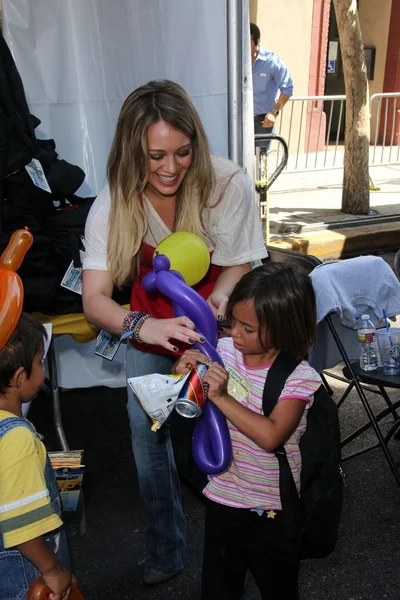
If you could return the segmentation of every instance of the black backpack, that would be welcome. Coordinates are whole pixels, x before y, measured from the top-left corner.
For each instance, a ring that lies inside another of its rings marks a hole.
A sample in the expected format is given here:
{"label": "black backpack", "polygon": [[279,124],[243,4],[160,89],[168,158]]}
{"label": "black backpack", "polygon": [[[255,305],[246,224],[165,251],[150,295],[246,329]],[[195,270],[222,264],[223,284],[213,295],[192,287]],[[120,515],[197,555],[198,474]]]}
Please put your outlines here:
{"label": "black backpack", "polygon": [[[298,494],[283,445],[274,451],[279,462],[280,474],[280,495],[288,535],[299,537],[300,549],[300,558],[324,558],[334,550],[336,544],[343,500],[343,481],[341,469],[341,453],[339,420],[336,405],[322,384],[314,395],[314,401],[308,412],[306,429],[299,443],[302,459],[300,498]],[[287,379],[301,361],[296,360],[282,351],[275,360],[268,373],[263,392],[263,411],[266,416],[270,415],[279,398]]]}
{"label": "black backpack", "polygon": [[34,122],[31,117],[26,99],[22,81],[9,48],[0,31],[0,180],[20,169],[30,162],[37,152],[37,142],[34,131]]}
{"label": "black backpack", "polygon": [[[81,268],[80,250],[84,250],[82,240],[84,233],[86,218],[95,198],[76,198],[79,203],[64,206],[39,219],[39,215],[34,213],[35,209],[38,205],[32,196],[30,211],[24,209],[18,213],[18,218],[9,230],[0,235],[0,253],[5,248],[13,231],[27,224],[33,235],[33,243],[26,255],[18,272],[24,285],[24,310],[28,312],[39,312],[49,315],[59,315],[69,313],[83,313],[82,299],[80,295],[61,286],[61,282],[71,262],[77,268]],[[131,286],[127,286],[121,290],[114,288],[113,299],[120,304],[128,304],[130,300]]]}
{"label": "black backpack", "polygon": [[24,310],[29,312],[38,311],[49,315],[82,312],[82,297],[78,294],[63,287],[60,284],[71,262],[78,268],[82,267],[79,250],[83,250],[82,241],[87,215],[95,198],[80,199],[80,204],[75,204],[59,210],[49,218],[43,220],[41,231],[37,233],[33,232],[34,240],[33,245],[27,253],[19,272],[24,285]]}

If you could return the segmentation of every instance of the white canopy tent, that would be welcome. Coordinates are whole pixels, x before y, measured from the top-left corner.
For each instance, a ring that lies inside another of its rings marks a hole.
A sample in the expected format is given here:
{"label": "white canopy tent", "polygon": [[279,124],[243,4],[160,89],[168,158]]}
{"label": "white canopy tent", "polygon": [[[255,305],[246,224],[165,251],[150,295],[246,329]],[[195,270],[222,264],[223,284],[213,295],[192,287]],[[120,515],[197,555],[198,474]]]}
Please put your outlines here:
{"label": "white canopy tent", "polygon": [[[254,170],[252,88],[250,56],[248,0],[33,0],[3,0],[3,34],[11,50],[23,82],[31,112],[42,121],[36,132],[38,138],[53,138],[60,157],[81,167],[86,174],[86,180],[78,192],[80,196],[96,195],[105,183],[107,157],[121,104],[131,91],[148,80],[168,78],[177,81],[188,91],[202,118],[213,153],[228,156],[245,167],[252,180]],[[94,342],[78,346],[69,335],[56,338],[57,367],[60,386],[65,388],[88,387],[101,384],[116,387],[125,385],[125,356],[121,348],[111,363],[94,355]]]}
{"label": "white canopy tent", "polygon": [[[54,138],[60,157],[81,167],[88,176],[78,195],[95,195],[105,182],[105,166],[118,114],[123,101],[133,89],[150,80],[167,78],[177,81],[187,90],[198,109],[208,135],[213,153],[230,157],[253,173],[252,91],[250,66],[248,0],[242,0],[124,0],[38,0],[3,0],[3,34],[11,50],[23,81],[30,109],[42,122],[36,132],[38,138]],[[249,119],[242,118],[248,108]]]}

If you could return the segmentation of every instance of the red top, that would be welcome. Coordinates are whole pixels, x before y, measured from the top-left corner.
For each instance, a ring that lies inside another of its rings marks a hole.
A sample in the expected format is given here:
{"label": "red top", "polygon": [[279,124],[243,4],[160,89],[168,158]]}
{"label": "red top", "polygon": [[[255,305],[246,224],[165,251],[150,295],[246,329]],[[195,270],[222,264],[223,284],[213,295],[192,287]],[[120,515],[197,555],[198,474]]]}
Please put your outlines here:
{"label": "red top", "polygon": [[[153,270],[152,265],[152,260],[155,248],[143,241],[141,248],[141,255],[140,276],[134,278],[130,306],[132,311],[142,311],[156,318],[162,319],[174,317],[171,300],[163,295],[158,291],[149,293],[144,290],[141,283],[144,277]],[[193,287],[204,299],[208,298],[212,292],[215,283],[221,272],[221,266],[210,265],[209,269],[203,279]],[[180,355],[188,346],[182,342],[175,341],[171,342],[179,348],[178,352],[172,353],[163,347],[153,345],[132,343],[135,347],[145,352],[149,352],[157,354],[173,354]]]}

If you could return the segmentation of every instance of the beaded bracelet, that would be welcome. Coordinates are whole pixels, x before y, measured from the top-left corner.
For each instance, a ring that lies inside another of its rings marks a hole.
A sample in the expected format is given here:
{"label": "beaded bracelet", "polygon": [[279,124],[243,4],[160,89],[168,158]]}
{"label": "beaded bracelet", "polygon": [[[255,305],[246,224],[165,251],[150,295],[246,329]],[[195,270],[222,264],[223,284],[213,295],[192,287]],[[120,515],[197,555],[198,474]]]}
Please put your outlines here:
{"label": "beaded bracelet", "polygon": [[143,314],[139,320],[136,323],[132,331],[132,335],[131,337],[136,343],[141,344],[144,342],[140,339],[139,334],[141,328],[145,321],[149,318],[151,318],[151,314]]}
{"label": "beaded bracelet", "polygon": [[125,333],[132,331],[137,323],[146,313],[138,311],[131,311],[127,313],[127,314],[124,318],[122,324],[122,332]]}

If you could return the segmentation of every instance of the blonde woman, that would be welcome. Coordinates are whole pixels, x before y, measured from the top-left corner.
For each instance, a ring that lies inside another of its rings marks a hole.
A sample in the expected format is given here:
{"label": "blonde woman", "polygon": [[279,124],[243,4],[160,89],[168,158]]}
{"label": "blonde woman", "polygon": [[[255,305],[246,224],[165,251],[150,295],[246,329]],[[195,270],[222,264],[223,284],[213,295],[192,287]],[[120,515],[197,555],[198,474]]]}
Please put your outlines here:
{"label": "blonde woman", "polygon": [[[250,183],[242,170],[226,159],[211,156],[206,135],[198,114],[186,92],[177,84],[170,81],[153,81],[133,91],[122,106],[108,162],[108,183],[96,199],[89,214],[85,232],[86,252],[83,277],[83,304],[86,318],[100,327],[119,335],[126,331],[134,331],[127,350],[127,377],[153,373],[170,373],[177,355],[196,341],[203,341],[188,318],[174,318],[170,301],[155,293],[146,294],[141,284],[143,277],[152,269],[151,260],[154,248],[173,231],[188,231],[201,236],[208,245],[211,256],[211,266],[205,277],[195,288],[208,301],[218,319],[223,319],[229,296],[238,279],[251,269],[251,263],[267,256]],[[128,389],[128,412],[131,426],[133,450],[138,474],[141,495],[148,519],[144,580],[149,585],[159,583],[180,572],[184,567],[186,555],[186,524],[182,504],[180,487],[168,428],[165,424],[156,434],[150,430],[150,421],[132,391]],[[133,281],[131,310],[127,311],[112,300],[112,289]]]}

